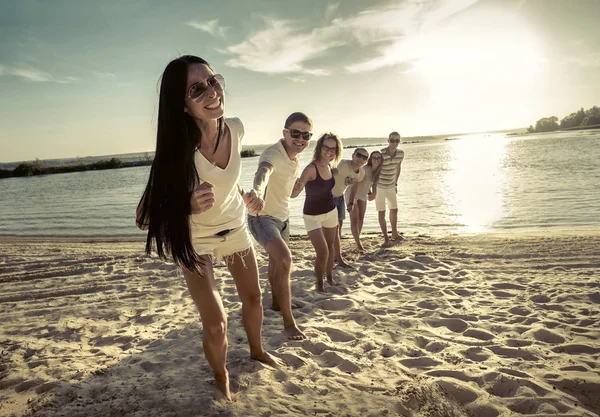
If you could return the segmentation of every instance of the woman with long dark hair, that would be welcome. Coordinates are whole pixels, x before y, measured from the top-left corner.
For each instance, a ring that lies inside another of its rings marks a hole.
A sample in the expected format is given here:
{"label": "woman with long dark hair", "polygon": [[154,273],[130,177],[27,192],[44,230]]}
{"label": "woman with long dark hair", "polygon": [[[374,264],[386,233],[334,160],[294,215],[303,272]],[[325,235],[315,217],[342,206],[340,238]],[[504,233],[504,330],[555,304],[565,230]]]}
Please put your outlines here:
{"label": "woman with long dark hair", "polygon": [[381,170],[382,164],[382,154],[378,151],[373,151],[370,155],[367,163],[364,167],[365,175],[361,181],[348,188],[346,191],[349,197],[354,187],[355,193],[355,199],[350,213],[351,223],[351,231],[359,250],[363,251],[365,250],[360,241],[360,236],[362,229],[366,211],[367,201],[371,201],[375,199],[377,191],[377,184]]}
{"label": "woman with long dark hair", "polygon": [[293,190],[291,197],[296,197],[306,187],[306,197],[303,212],[303,216],[308,235],[316,253],[315,265],[316,291],[324,293],[324,278],[326,278],[329,285],[335,285],[333,280],[334,242],[338,225],[338,215],[332,192],[335,182],[332,169],[336,166],[342,155],[342,144],[340,139],[332,133],[326,133],[319,138],[315,147],[311,163],[304,169]]}
{"label": "woman with long dark hair", "polygon": [[201,316],[204,353],[214,373],[217,387],[230,400],[229,379],[226,362],[228,344],[226,316],[221,298],[217,290],[213,270],[213,261],[220,258],[225,261],[234,280],[242,305],[243,324],[248,337],[251,358],[272,365],[279,363],[262,348],[263,311],[257,264],[251,241],[245,225],[245,206],[252,212],[260,211],[263,203],[254,191],[245,194],[238,186],[241,164],[240,151],[244,128],[239,118],[224,118],[224,78],[214,73],[209,64],[201,58],[193,56],[183,56],[170,62],[163,72],[160,90],[156,151],[147,186],[137,210],[137,224],[147,231],[146,252],[150,253],[155,243],[157,255],[166,260],[168,254],[182,269],[191,296]]}

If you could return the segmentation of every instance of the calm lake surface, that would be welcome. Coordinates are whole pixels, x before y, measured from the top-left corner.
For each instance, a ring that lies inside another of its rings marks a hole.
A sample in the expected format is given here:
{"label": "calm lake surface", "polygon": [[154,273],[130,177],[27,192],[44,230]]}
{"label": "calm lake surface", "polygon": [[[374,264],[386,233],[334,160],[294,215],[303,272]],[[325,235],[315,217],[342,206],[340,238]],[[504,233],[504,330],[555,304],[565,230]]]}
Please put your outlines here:
{"label": "calm lake surface", "polygon": [[[406,154],[398,189],[400,231],[429,233],[598,228],[600,223],[600,133],[596,130],[532,135],[508,136],[501,134],[459,136],[454,140],[441,140],[400,145]],[[150,166],[123,169],[85,172],[0,180],[0,235],[66,235],[75,236],[144,234],[134,226],[135,210],[148,176]],[[291,202],[291,216],[292,234],[305,234],[302,216],[303,194]],[[250,189],[258,158],[243,158],[241,185]],[[364,226],[365,231],[379,231],[375,203],[369,201]],[[313,151],[309,149],[302,154],[301,167],[307,164]],[[349,158],[354,149],[344,149],[344,158]],[[349,234],[348,219],[343,229]],[[367,146],[369,152],[381,146]]]}

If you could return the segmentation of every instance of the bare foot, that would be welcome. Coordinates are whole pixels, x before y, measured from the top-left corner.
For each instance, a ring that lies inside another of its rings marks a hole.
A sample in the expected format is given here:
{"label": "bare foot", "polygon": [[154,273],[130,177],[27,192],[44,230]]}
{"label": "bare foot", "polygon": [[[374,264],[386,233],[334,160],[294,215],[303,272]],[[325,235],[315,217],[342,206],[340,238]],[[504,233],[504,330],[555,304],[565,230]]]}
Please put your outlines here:
{"label": "bare foot", "polygon": [[221,376],[215,375],[215,379],[217,388],[218,388],[225,397],[227,400],[231,401],[231,395],[229,385],[229,380],[228,373],[224,374],[226,375]]}
{"label": "bare foot", "polygon": [[338,266],[342,267],[343,268],[350,268],[350,264],[349,264],[344,260],[346,259],[341,259],[337,261]]}
{"label": "bare foot", "polygon": [[302,340],[307,338],[307,337],[295,324],[292,325],[285,328],[284,329],[288,337],[288,339],[293,340]]}
{"label": "bare foot", "polygon": [[404,240],[404,237],[400,235],[396,234],[397,235],[392,235],[392,236],[391,240],[394,241],[400,241]]}
{"label": "bare foot", "polygon": [[264,350],[257,354],[251,354],[251,358],[267,365],[271,366],[275,368],[279,368],[285,365],[281,360],[273,356]]}
{"label": "bare foot", "polygon": [[365,252],[366,251],[364,247],[364,245],[363,247],[361,243],[360,245],[357,245],[359,251],[361,252]]}
{"label": "bare foot", "polygon": [[322,283],[316,283],[316,287],[315,288],[317,292],[324,292],[322,293],[326,292],[324,288],[324,284]]}
{"label": "bare foot", "polygon": [[386,239],[382,245],[382,248],[386,248],[391,247],[392,244],[391,244],[390,240],[388,240]]}
{"label": "bare foot", "polygon": [[328,276],[327,279],[327,283],[332,286],[336,286],[339,284],[336,281],[335,282],[332,276]]}

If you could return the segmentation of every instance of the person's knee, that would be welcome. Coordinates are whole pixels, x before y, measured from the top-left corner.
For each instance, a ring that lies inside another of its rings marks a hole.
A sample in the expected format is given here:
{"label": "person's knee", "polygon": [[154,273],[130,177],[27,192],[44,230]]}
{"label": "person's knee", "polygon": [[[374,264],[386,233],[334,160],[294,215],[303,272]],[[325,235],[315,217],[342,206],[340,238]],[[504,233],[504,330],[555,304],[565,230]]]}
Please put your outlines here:
{"label": "person's knee", "polygon": [[242,301],[243,306],[246,307],[254,308],[258,308],[262,309],[262,295],[259,291],[249,294],[245,295]]}
{"label": "person's knee", "polygon": [[385,219],[385,211],[378,211],[378,215],[379,219]]}
{"label": "person's knee", "polygon": [[227,324],[225,320],[220,321],[203,324],[203,331],[205,339],[210,342],[217,343],[222,342],[226,338],[227,328]]}

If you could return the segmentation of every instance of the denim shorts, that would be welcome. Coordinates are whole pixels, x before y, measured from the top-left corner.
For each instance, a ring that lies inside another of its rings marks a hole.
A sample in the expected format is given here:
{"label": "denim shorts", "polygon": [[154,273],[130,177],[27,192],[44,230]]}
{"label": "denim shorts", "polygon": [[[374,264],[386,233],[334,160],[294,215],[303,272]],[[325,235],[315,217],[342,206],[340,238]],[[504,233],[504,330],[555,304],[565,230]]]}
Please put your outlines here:
{"label": "denim shorts", "polygon": [[338,221],[343,220],[345,219],[345,215],[346,209],[344,195],[337,197],[334,196],[333,199],[337,209],[338,213]]}
{"label": "denim shorts", "polygon": [[269,241],[278,238],[282,238],[289,245],[290,228],[289,225],[289,220],[282,221],[270,216],[258,216],[248,215],[247,220],[249,230],[256,241],[265,248]]}

